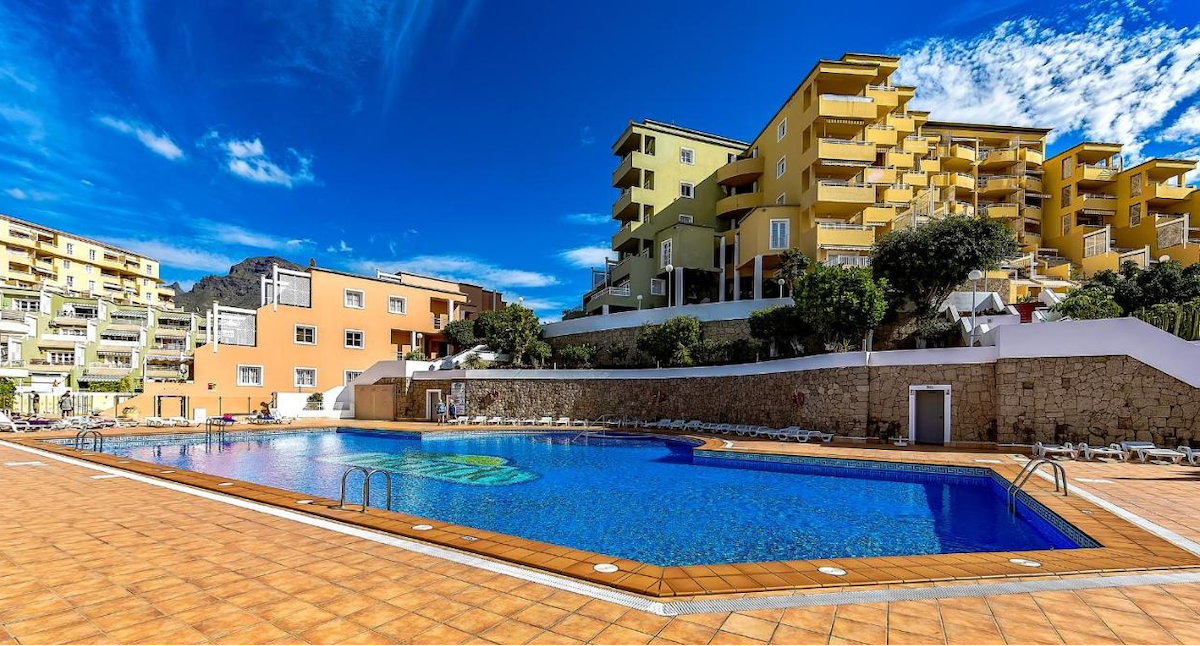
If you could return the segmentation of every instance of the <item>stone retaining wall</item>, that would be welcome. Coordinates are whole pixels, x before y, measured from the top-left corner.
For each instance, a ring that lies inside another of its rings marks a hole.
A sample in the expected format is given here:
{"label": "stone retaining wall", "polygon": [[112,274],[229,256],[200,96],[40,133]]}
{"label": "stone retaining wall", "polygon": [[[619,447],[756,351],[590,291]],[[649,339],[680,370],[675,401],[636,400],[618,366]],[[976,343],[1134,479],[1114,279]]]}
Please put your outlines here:
{"label": "stone retaining wall", "polygon": [[[1082,441],[1097,445],[1131,439],[1148,440],[1164,445],[1200,440],[1200,393],[1189,385],[1127,356],[997,360],[991,363],[830,368],[738,376],[655,379],[527,379],[473,378],[466,380],[467,414],[505,417],[564,416],[593,419],[604,414],[633,416],[644,419],[677,418],[779,427],[797,425],[853,437],[908,436],[910,385],[951,385],[951,441],[1016,443]],[[397,384],[397,418],[423,418],[426,392],[433,388],[449,394],[452,380],[417,379]]]}

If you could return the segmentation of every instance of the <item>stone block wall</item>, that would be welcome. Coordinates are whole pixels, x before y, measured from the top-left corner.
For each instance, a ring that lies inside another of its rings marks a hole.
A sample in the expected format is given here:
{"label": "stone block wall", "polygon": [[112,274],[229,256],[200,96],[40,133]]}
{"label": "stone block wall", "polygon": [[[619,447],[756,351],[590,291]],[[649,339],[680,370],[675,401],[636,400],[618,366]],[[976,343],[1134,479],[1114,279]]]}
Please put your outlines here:
{"label": "stone block wall", "polygon": [[951,385],[951,427],[953,441],[996,441],[995,402],[994,396],[996,379],[995,364],[920,365],[912,366],[883,366],[870,368],[870,403],[868,427],[870,436],[878,437],[885,429],[890,437],[908,436],[909,427],[909,387],[915,385]]}

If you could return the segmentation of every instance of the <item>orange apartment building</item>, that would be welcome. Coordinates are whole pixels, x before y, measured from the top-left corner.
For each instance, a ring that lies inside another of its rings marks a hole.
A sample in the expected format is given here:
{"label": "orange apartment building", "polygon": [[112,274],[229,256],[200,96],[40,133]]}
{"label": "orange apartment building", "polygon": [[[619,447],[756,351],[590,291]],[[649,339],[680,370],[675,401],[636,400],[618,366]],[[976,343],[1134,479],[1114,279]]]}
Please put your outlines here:
{"label": "orange apartment building", "polygon": [[300,272],[277,268],[261,278],[260,306],[256,310],[228,307],[215,302],[208,314],[207,342],[195,350],[191,381],[180,383],[149,383],[144,393],[124,403],[118,413],[193,417],[256,412],[263,403],[273,405],[280,393],[321,393],[328,398],[376,363],[406,358],[414,350],[430,358],[444,357],[452,350],[442,333],[449,321],[474,318],[481,312],[504,307],[502,295],[478,286],[405,273],[364,276],[315,267]]}

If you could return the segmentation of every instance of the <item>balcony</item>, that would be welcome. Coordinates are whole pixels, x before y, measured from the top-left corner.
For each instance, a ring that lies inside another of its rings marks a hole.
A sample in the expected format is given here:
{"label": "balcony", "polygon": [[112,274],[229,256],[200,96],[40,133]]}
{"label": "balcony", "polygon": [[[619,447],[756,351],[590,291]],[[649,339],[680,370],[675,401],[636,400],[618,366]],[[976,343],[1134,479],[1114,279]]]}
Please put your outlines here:
{"label": "balcony", "polygon": [[1021,207],[1021,213],[1023,217],[1041,222],[1043,214],[1042,206],[1025,205]]}
{"label": "balcony", "polygon": [[904,139],[902,147],[903,151],[922,155],[927,154],[930,147],[930,142],[926,137],[920,136],[909,136]]}
{"label": "balcony", "polygon": [[889,146],[894,146],[898,144],[899,140],[898,132],[894,127],[885,125],[870,125],[865,129],[864,136],[865,140],[876,145]]}
{"label": "balcony", "polygon": [[1082,164],[1079,166],[1081,175],[1080,179],[1088,181],[1097,181],[1106,182],[1114,180],[1119,171],[1119,169],[1113,167],[1087,164]]}
{"label": "balcony", "polygon": [[612,185],[617,188],[625,188],[637,185],[641,183],[642,170],[649,169],[654,157],[637,151],[632,151],[624,157],[612,176]]}
{"label": "balcony", "polygon": [[892,203],[905,203],[910,201],[913,197],[913,190],[911,186],[905,185],[887,186],[882,192],[882,201]]}
{"label": "balcony", "polygon": [[889,107],[895,107],[899,105],[899,89],[893,86],[875,85],[868,85],[865,95],[875,101],[877,105]]}
{"label": "balcony", "polygon": [[1020,216],[1020,205],[1013,203],[994,203],[990,204],[984,204],[980,205],[982,214],[990,218],[1003,219],[1012,219]]}
{"label": "balcony", "polygon": [[866,255],[842,254],[829,254],[823,262],[827,266],[860,267],[870,267],[871,263],[870,256]]}
{"label": "balcony", "polygon": [[974,164],[977,160],[977,153],[975,148],[959,144],[952,145],[939,148],[938,153],[945,164],[958,166]]}
{"label": "balcony", "polygon": [[902,113],[892,112],[887,115],[886,120],[886,124],[891,126],[902,132],[914,132],[916,129],[916,121],[914,116],[908,113]]}
{"label": "balcony", "polygon": [[875,204],[864,209],[862,213],[862,223],[868,225],[885,225],[891,223],[896,216],[897,206],[889,204]]}
{"label": "balcony", "polygon": [[1111,195],[1083,193],[1078,196],[1080,209],[1090,211],[1101,211],[1111,213],[1116,211],[1117,205],[1117,201],[1116,197]]}
{"label": "balcony", "polygon": [[874,120],[877,116],[875,103],[873,98],[851,95],[821,94],[818,99],[818,113],[819,117],[834,118],[865,119]]}
{"label": "balcony", "polygon": [[1001,148],[989,150],[981,161],[982,164],[989,166],[1014,164],[1019,161],[1019,151],[1015,148]]}
{"label": "balcony", "polygon": [[969,190],[974,190],[976,186],[976,181],[973,175],[962,173],[944,173],[932,176],[931,180],[934,187],[951,187]]}
{"label": "balcony", "polygon": [[863,179],[865,183],[878,185],[882,184],[887,185],[895,184],[899,181],[901,176],[897,169],[891,168],[868,167],[863,169]]}
{"label": "balcony", "polygon": [[612,211],[612,218],[626,221],[635,219],[641,214],[643,205],[646,204],[650,194],[650,190],[639,187],[630,187],[623,190],[617,201],[613,204]]}
{"label": "balcony", "polygon": [[914,154],[909,152],[887,152],[885,159],[885,165],[905,169],[910,169],[915,167],[916,163]]}
{"label": "balcony", "polygon": [[919,165],[919,170],[928,173],[935,173],[943,171],[940,159],[933,158],[935,159],[921,159]]}
{"label": "balcony", "polygon": [[1019,149],[1019,159],[1027,163],[1040,166],[1044,163],[1044,155],[1041,151],[1030,148],[1025,148],[1023,147]]}
{"label": "balcony", "polygon": [[844,204],[853,204],[870,205],[875,203],[875,191],[874,186],[863,183],[849,182],[834,180],[819,180],[817,188],[817,202]]}
{"label": "balcony", "polygon": [[1150,182],[1151,198],[1163,200],[1179,200],[1188,198],[1191,193],[1194,189],[1188,186],[1182,186],[1174,185],[1158,182]]}
{"label": "balcony", "polygon": [[827,138],[821,138],[818,143],[817,150],[818,159],[826,160],[872,162],[876,159],[876,149],[875,144],[869,141],[861,141]]}
{"label": "balcony", "polygon": [[821,222],[817,224],[816,234],[818,247],[852,247],[869,248],[875,241],[875,228],[871,226],[842,223]]}
{"label": "balcony", "polygon": [[1008,193],[1016,191],[1020,189],[1020,178],[1010,175],[993,175],[980,178],[981,180],[978,190],[981,194],[998,193]]}
{"label": "balcony", "polygon": [[1021,178],[1021,186],[1028,191],[1039,194],[1043,192],[1043,182],[1040,177],[1032,176],[1025,176]]}
{"label": "balcony", "polygon": [[761,192],[746,193],[728,196],[717,201],[715,207],[715,212],[718,217],[736,217],[747,212],[763,203],[763,196]]}
{"label": "balcony", "polygon": [[632,252],[637,251],[638,246],[638,242],[641,238],[638,230],[642,224],[641,222],[625,222],[611,239],[612,249],[621,252]]}
{"label": "balcony", "polygon": [[760,178],[763,172],[764,166],[763,157],[754,157],[736,160],[717,169],[716,176],[718,184],[725,186],[742,186],[752,183]]}
{"label": "balcony", "polygon": [[929,182],[929,177],[926,173],[919,171],[905,171],[900,179],[902,183],[918,187],[927,187]]}

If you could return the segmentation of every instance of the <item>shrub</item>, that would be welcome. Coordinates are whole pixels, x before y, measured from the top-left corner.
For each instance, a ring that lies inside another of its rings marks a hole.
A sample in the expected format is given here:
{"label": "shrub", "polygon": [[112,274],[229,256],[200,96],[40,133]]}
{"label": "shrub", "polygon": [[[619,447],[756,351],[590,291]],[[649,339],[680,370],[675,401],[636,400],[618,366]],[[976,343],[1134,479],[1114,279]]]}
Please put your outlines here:
{"label": "shrub", "polygon": [[596,346],[588,344],[572,344],[561,348],[557,353],[556,360],[566,367],[578,368],[589,367],[597,352]]}
{"label": "shrub", "polygon": [[469,370],[474,370],[486,368],[490,364],[475,353],[470,353],[463,357],[459,364],[461,368]]}
{"label": "shrub", "polygon": [[10,410],[14,407],[16,388],[16,383],[12,378],[0,378],[0,409],[6,410]]}
{"label": "shrub", "polygon": [[414,361],[426,361],[427,358],[424,352],[420,350],[410,350],[404,354],[404,359]]}
{"label": "shrub", "polygon": [[800,307],[794,306],[778,306],[755,311],[749,316],[748,323],[751,337],[761,342],[771,356],[796,356],[802,354],[804,347],[804,340],[812,334],[811,327],[804,318]]}
{"label": "shrub", "polygon": [[637,338],[637,348],[649,356],[660,365],[674,367],[693,365],[690,349],[700,341],[700,325],[696,317],[679,316],[667,320],[659,325],[647,325],[642,327]]}
{"label": "shrub", "polygon": [[1114,299],[1114,289],[1098,283],[1089,283],[1079,288],[1070,291],[1064,299],[1054,306],[1053,310],[1061,315],[1077,320],[1086,320],[1119,317],[1123,315],[1123,310]]}
{"label": "shrub", "polygon": [[827,343],[832,343],[840,347],[849,347],[863,338],[866,333],[880,323],[887,309],[884,291],[887,286],[886,281],[875,281],[870,270],[865,268],[818,265],[801,280],[801,289],[795,297],[803,318],[817,335]]}
{"label": "shrub", "polygon": [[467,348],[476,344],[477,340],[474,321],[466,319],[452,321],[443,328],[443,333],[448,342],[460,348]]}

